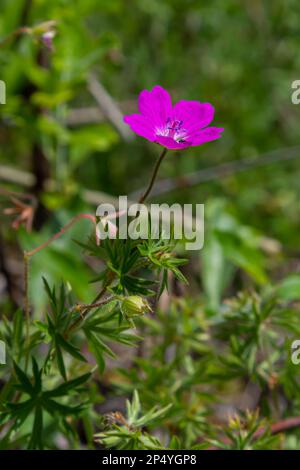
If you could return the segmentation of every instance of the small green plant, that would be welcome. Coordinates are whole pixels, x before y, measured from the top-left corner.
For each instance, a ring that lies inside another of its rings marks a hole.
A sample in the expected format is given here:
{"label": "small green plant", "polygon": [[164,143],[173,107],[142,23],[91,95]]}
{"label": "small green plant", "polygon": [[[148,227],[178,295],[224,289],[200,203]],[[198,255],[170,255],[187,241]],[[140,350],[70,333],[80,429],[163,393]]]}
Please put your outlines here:
{"label": "small green plant", "polygon": [[168,405],[163,408],[159,409],[155,406],[146,413],[142,415],[141,404],[139,398],[138,392],[135,390],[133,394],[132,404],[127,399],[126,406],[126,418],[119,412],[110,414],[107,418],[112,429],[99,433],[95,435],[95,440],[110,449],[132,449],[136,450],[147,449],[151,450],[156,449],[164,449],[157,438],[144,431],[144,428],[160,421],[169,410],[172,405]]}

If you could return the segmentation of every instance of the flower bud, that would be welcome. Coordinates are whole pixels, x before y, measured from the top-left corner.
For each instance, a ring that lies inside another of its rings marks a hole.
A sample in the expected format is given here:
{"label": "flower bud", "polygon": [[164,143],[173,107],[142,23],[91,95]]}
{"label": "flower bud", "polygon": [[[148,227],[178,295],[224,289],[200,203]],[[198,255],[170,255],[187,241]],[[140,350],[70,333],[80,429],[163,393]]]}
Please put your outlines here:
{"label": "flower bud", "polygon": [[51,30],[53,31],[48,31],[43,34],[42,37],[42,41],[45,46],[51,51],[53,50],[53,39],[55,36],[55,31]]}
{"label": "flower bud", "polygon": [[124,315],[130,318],[136,316],[142,315],[152,310],[148,302],[141,297],[134,295],[131,296],[127,297],[122,301],[121,305],[121,309]]}
{"label": "flower bud", "polygon": [[37,39],[41,41],[44,45],[45,47],[51,51],[53,51],[53,38],[54,38],[56,34],[56,30],[57,22],[53,20],[49,20],[51,21],[46,21],[38,24],[30,29],[30,33]]}

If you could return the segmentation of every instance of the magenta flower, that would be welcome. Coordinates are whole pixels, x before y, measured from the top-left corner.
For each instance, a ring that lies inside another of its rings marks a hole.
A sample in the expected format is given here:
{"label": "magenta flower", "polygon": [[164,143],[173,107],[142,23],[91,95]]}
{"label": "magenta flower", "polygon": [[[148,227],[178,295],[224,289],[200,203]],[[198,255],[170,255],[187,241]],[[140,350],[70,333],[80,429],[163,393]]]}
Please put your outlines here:
{"label": "magenta flower", "polygon": [[197,101],[189,101],[181,100],[173,106],[171,100],[169,93],[157,84],[151,91],[143,90],[139,96],[138,105],[140,114],[124,115],[124,122],[127,123],[134,132],[150,141],[155,142],[169,149],[183,149],[190,146],[197,146],[210,141],[220,138],[223,128],[213,127],[207,127],[213,119],[214,113],[214,107],[209,103],[201,103]]}

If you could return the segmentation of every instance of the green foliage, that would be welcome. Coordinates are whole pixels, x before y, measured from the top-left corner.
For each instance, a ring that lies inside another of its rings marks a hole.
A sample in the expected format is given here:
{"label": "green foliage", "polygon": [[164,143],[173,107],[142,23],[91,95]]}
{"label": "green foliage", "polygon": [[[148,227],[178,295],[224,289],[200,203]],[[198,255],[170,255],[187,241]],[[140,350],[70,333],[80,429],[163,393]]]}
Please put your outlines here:
{"label": "green foliage", "polygon": [[[164,416],[172,405],[168,405],[160,409],[154,407],[145,414],[141,414],[141,404],[139,398],[138,392],[135,390],[133,394],[132,404],[127,400],[126,404],[127,414],[125,418],[121,413],[116,413],[108,417],[113,423],[113,429],[95,435],[96,440],[111,449],[131,449],[136,450],[147,449],[151,450],[156,449],[162,449],[161,445],[157,439],[149,434],[143,431],[143,428],[152,424],[156,421]],[[122,423],[122,426],[115,424],[118,422]]]}
{"label": "green foliage", "polygon": [[210,442],[217,448],[228,450],[259,450],[270,449],[268,450],[276,449],[276,445],[278,445],[278,436],[272,436],[269,428],[259,420],[258,413],[252,413],[248,411],[242,417],[238,416],[233,417],[230,421],[227,429],[225,429],[226,442],[214,440]]}
{"label": "green foliage", "polygon": [[[2,424],[9,420],[13,420],[13,424],[10,428],[8,436],[17,431],[22,433],[22,426],[29,415],[33,415],[33,422],[28,445],[28,449],[43,449],[46,438],[43,434],[44,430],[44,415],[46,412],[52,416],[57,415],[64,425],[68,426],[65,417],[80,414],[83,409],[83,404],[78,404],[74,406],[58,402],[53,398],[66,398],[70,393],[75,394],[78,388],[90,378],[90,374],[88,373],[77,378],[66,382],[51,389],[44,390],[42,379],[43,369],[39,369],[36,359],[32,358],[32,365],[33,381],[20,367],[14,362],[14,370],[17,381],[13,383],[12,388],[18,391],[20,402],[7,402],[1,414],[1,422]],[[30,397],[25,400],[22,400],[24,394]]]}
{"label": "green foliage", "polygon": [[[103,0],[51,1],[1,0],[0,35],[0,77],[7,85],[6,105],[0,104],[0,188],[33,195],[35,212],[33,232],[12,231],[7,217],[1,214],[13,201],[1,193],[0,210],[0,339],[6,343],[7,364],[0,366],[0,449],[116,448],[121,449],[300,449],[300,425],[286,426],[300,415],[299,366],[291,361],[292,341],[300,339],[299,301],[300,297],[299,256],[299,163],[296,157],[288,161],[289,148],[299,144],[298,107],[291,104],[291,83],[299,66],[299,1],[253,2],[180,0],[108,1]],[[180,152],[169,152],[160,169],[162,180],[160,202],[205,203],[205,242],[202,251],[183,253],[183,247],[172,240],[106,240],[97,245],[87,221],[81,221],[52,244],[29,258],[29,312],[23,308],[23,252],[37,248],[78,214],[95,213],[97,202],[110,201],[112,196],[142,191],[157,153],[157,146],[118,131],[122,112],[135,112],[137,93],[158,83],[169,89],[174,99],[190,99],[211,102],[215,107],[215,123],[225,128],[221,141]],[[90,84],[91,73],[97,77],[121,113],[117,125],[105,106],[94,99]],[[225,163],[233,160],[238,169],[246,158],[253,157],[254,167],[231,173]],[[261,165],[262,153],[276,150],[277,164]],[[55,31],[52,48],[45,46],[44,31]]]}

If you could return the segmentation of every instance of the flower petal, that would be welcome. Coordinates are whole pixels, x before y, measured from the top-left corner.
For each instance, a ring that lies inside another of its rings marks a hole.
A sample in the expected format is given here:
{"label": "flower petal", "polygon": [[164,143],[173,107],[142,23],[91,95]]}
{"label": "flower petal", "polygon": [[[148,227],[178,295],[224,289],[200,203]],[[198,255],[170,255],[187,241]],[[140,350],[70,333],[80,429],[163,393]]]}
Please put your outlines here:
{"label": "flower petal", "polygon": [[157,135],[155,141],[164,147],[175,150],[176,149],[183,149],[191,145],[191,143],[189,142],[183,142],[185,143],[178,142],[175,140],[173,138],[159,135]]}
{"label": "flower petal", "polygon": [[152,124],[145,116],[138,114],[133,114],[131,115],[126,115],[123,119],[125,123],[129,125],[132,131],[141,136],[151,141],[155,141],[156,137],[155,136],[154,128]]}
{"label": "flower petal", "polygon": [[186,131],[188,136],[192,136],[196,132],[205,127],[209,125],[213,119],[214,115],[214,107],[209,103],[201,103],[197,101],[188,101],[182,100],[175,104],[173,111],[173,118],[179,121],[182,121],[182,126]]}
{"label": "flower petal", "polygon": [[207,142],[215,140],[220,138],[221,134],[224,129],[224,128],[211,127],[207,127],[207,128],[202,130],[198,132],[192,136],[190,145],[193,146],[197,146]]}
{"label": "flower petal", "polygon": [[172,104],[170,96],[168,92],[160,86],[156,85],[151,91],[144,90],[140,93],[138,102],[139,112],[146,117],[151,120],[152,124],[156,127],[161,127],[166,125],[167,119],[171,116],[172,110]]}

